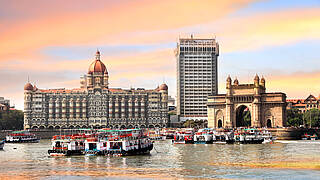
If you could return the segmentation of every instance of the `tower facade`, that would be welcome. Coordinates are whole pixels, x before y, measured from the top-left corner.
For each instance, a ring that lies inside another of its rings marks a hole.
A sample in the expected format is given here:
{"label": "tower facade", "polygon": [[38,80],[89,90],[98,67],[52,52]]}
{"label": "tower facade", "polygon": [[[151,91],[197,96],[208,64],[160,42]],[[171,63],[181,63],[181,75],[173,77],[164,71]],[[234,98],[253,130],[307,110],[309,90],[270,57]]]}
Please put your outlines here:
{"label": "tower facade", "polygon": [[219,54],[219,46],[215,39],[197,39],[192,37],[188,38],[179,39],[177,46],[176,52],[177,66],[177,113],[181,121],[192,120],[207,120],[207,99],[208,95],[214,95],[218,93],[218,81],[217,62]]}
{"label": "tower facade", "polygon": [[28,82],[24,87],[24,125],[25,129],[38,129],[57,129],[64,128],[68,129],[79,128],[141,128],[166,127],[168,123],[168,86],[163,84],[154,89],[147,90],[143,88],[131,89],[109,88],[109,75],[106,67],[100,58],[100,52],[96,51],[95,60],[89,65],[88,73],[82,76],[80,80],[80,88],[70,89],[39,89]]}

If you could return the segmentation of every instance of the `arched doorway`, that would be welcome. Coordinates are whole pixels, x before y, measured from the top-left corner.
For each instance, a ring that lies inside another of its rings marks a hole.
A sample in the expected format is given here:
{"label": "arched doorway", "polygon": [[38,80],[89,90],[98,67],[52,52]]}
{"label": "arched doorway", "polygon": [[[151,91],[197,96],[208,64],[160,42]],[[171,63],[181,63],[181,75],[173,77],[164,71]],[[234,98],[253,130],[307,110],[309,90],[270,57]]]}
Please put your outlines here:
{"label": "arched doorway", "polygon": [[236,111],[236,127],[251,127],[251,115],[250,111],[248,107],[244,105],[242,105],[238,107]]}
{"label": "arched doorway", "polygon": [[222,128],[222,120],[218,120],[218,128]]}
{"label": "arched doorway", "polygon": [[267,127],[270,128],[272,127],[272,123],[270,119],[268,119],[267,122]]}

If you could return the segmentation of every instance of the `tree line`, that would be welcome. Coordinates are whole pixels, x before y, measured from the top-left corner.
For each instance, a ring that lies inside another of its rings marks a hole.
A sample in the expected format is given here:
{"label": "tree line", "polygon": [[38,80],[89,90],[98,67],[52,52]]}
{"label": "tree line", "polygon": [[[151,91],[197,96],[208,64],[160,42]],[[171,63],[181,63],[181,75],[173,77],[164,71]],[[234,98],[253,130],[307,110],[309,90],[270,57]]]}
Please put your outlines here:
{"label": "tree line", "polygon": [[[287,110],[287,126],[296,127],[302,127],[300,126],[308,127],[320,127],[320,110],[318,109],[312,109],[307,111],[303,113],[301,112],[297,109],[294,108],[292,109]],[[311,123],[311,126],[310,125]]]}
{"label": "tree line", "polygon": [[9,111],[4,111],[0,112],[0,130],[19,130],[23,129],[24,121],[24,115],[23,111],[19,110],[7,110]]}

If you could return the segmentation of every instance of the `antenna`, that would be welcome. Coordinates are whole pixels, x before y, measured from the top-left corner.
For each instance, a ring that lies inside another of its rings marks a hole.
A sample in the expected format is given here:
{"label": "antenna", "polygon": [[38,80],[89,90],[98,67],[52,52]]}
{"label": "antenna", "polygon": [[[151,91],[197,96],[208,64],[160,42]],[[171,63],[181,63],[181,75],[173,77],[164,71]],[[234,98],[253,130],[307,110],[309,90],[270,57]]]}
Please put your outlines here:
{"label": "antenna", "polygon": [[29,75],[28,75],[27,79],[28,83],[30,82]]}

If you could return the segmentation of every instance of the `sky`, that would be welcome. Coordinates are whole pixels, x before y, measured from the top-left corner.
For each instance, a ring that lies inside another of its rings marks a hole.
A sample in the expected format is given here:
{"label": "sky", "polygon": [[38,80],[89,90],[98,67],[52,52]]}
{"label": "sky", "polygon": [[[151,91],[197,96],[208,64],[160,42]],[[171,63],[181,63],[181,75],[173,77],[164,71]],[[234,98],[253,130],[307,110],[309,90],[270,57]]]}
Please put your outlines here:
{"label": "sky", "polygon": [[318,97],[320,92],[320,0],[187,0],[67,0],[0,0],[0,95],[11,100],[11,104],[15,105],[17,109],[23,109],[23,86],[29,80],[39,88],[43,89],[56,88],[78,88],[80,84],[80,76],[87,73],[89,65],[94,59],[94,54],[98,48],[101,53],[101,58],[108,70],[110,87],[133,88],[143,87],[149,89],[156,88],[159,84],[166,83],[169,87],[169,95],[176,97],[176,60],[174,52],[179,38],[188,37],[192,34],[196,38],[216,38],[220,46],[220,55],[218,59],[218,85],[219,93],[225,93],[225,84],[228,74],[233,78],[237,77],[240,83],[253,83],[253,79],[256,74],[266,79],[267,92],[283,92],[287,94],[287,98],[306,98],[310,93]]}

